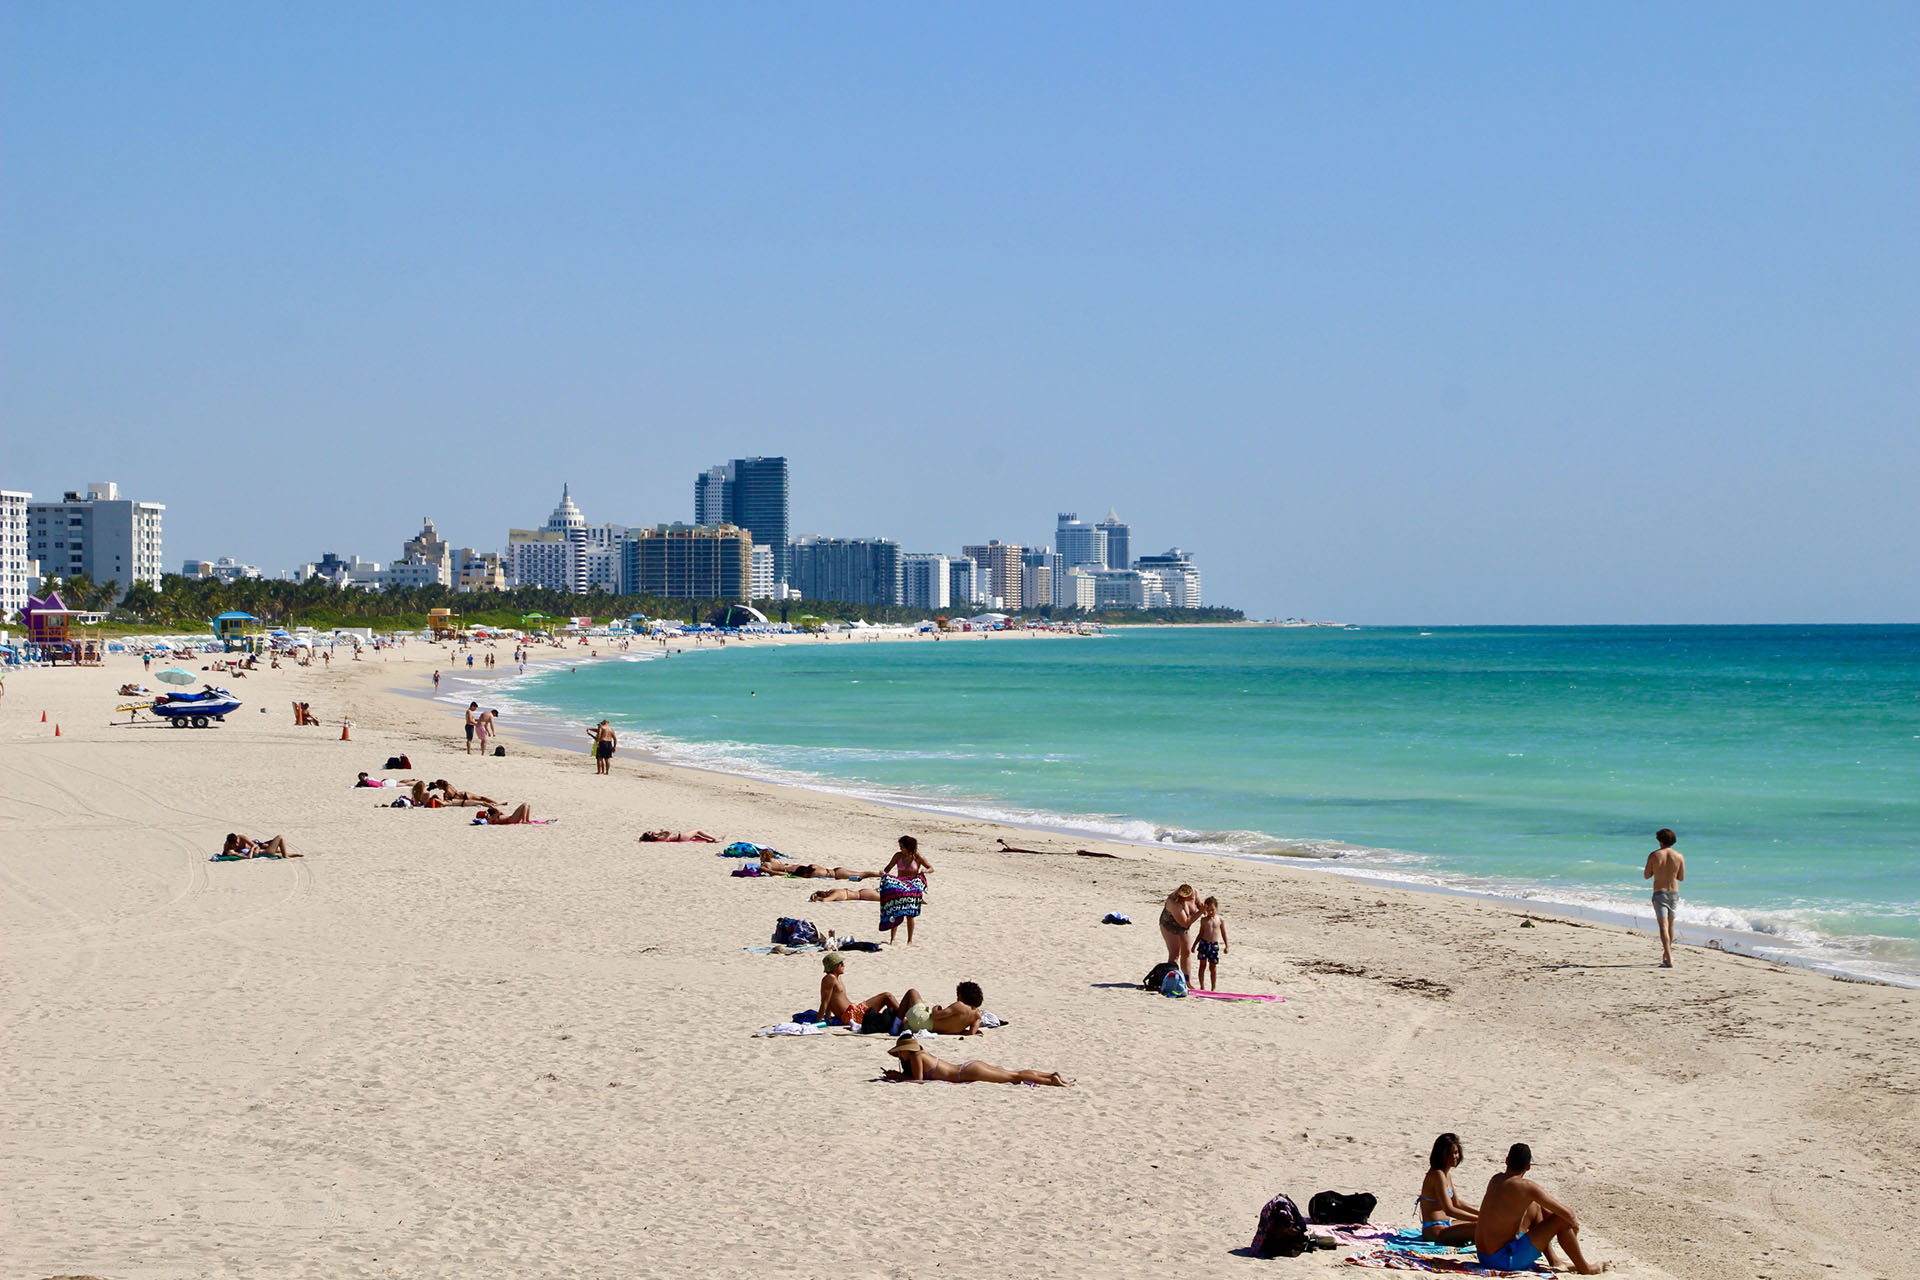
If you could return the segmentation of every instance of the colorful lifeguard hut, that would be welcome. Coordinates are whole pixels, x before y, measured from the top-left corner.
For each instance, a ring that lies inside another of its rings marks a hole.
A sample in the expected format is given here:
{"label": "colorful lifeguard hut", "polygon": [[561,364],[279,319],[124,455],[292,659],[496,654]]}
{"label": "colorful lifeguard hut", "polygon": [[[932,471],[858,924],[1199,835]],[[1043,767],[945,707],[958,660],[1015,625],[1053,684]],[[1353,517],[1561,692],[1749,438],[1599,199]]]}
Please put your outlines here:
{"label": "colorful lifeguard hut", "polygon": [[105,614],[69,609],[56,591],[50,591],[46,597],[30,597],[20,614],[28,642],[39,649],[42,660],[57,665],[63,661],[77,665],[97,666],[103,664],[104,648],[97,629]]}
{"label": "colorful lifeguard hut", "polygon": [[210,621],[215,637],[224,642],[235,640],[244,641],[250,624],[257,624],[261,620],[245,611],[231,610],[220,613]]}
{"label": "colorful lifeguard hut", "polygon": [[457,639],[461,630],[458,620],[449,608],[435,608],[428,611],[427,620],[431,639],[435,641]]}

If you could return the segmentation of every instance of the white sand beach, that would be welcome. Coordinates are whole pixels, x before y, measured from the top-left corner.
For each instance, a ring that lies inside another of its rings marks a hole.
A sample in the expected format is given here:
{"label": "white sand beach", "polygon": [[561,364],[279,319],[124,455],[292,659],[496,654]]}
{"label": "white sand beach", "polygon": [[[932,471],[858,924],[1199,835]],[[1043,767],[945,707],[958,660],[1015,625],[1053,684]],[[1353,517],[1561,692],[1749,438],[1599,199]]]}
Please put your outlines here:
{"label": "white sand beach", "polygon": [[[1178,1276],[1346,1272],[1335,1253],[1264,1262],[1241,1256],[1268,1196],[1372,1191],[1381,1221],[1408,1223],[1433,1136],[1461,1134],[1460,1194],[1475,1200],[1510,1142],[1532,1143],[1537,1177],[1580,1214],[1587,1251],[1630,1277],[1910,1277],[1920,1147],[1920,995],[1689,947],[1667,973],[1649,936],[1590,923],[1526,919],[1513,905],[1390,890],[1314,872],[1114,844],[1115,860],[996,853],[993,838],[1066,851],[1073,840],[661,765],[622,753],[602,779],[586,755],[528,745],[505,723],[506,758],[467,757],[446,707],[417,698],[441,649],[230,681],[248,707],[207,731],[107,724],[139,662],[12,675],[0,707],[0,884],[6,1047],[0,1058],[0,1271],[19,1277],[832,1276]],[[933,1046],[941,1057],[1062,1071],[1074,1088],[887,1084],[884,1037],[754,1038],[751,1033],[815,1004],[819,956],[751,954],[783,914],[874,939],[874,903],[808,904],[812,881],[734,879],[713,845],[635,843],[645,828],[699,829],[869,871],[910,831],[935,868],[915,943],[847,957],[853,996],[978,981],[1006,1028]],[[1165,999],[1131,988],[1164,953],[1153,923],[1161,897],[1183,880],[1220,897],[1232,937],[1221,986],[1285,997],[1264,1005]],[[555,826],[477,828],[467,810],[395,811],[351,780],[403,752],[413,769],[559,819]],[[209,863],[226,832],[284,836],[300,860]],[[294,727],[292,700],[310,700],[324,727]]]}

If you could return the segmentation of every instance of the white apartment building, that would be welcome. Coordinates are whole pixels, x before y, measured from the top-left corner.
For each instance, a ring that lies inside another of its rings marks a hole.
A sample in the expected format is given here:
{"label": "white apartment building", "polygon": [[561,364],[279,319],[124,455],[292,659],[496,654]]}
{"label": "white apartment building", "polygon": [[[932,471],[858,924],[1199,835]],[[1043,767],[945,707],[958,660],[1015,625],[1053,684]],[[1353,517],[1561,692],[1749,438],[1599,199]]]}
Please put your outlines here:
{"label": "white apartment building", "polygon": [[981,575],[976,561],[968,556],[949,558],[948,567],[949,595],[950,607],[963,607],[985,603]]}
{"label": "white apartment building", "polygon": [[771,546],[756,543],[752,545],[750,553],[750,599],[768,599],[776,597],[776,561]]}
{"label": "white apartment building", "polygon": [[137,582],[159,589],[161,583],[162,515],[165,505],[121,499],[116,483],[90,483],[84,491],[68,491],[60,503],[27,503],[28,557],[40,561],[43,576],[67,578],[84,572],[97,583],[117,583],[116,603]]}
{"label": "white apartment building", "polygon": [[1098,596],[1094,571],[1083,568],[1068,568],[1056,582],[1055,598],[1056,606],[1090,611],[1096,608]]}
{"label": "white apartment building", "polygon": [[1138,570],[1158,575],[1165,598],[1164,605],[1151,607],[1202,608],[1201,574],[1191,555],[1177,546],[1160,555],[1143,556],[1136,560],[1134,566]]}
{"label": "white apartment building", "polygon": [[12,621],[27,601],[31,558],[28,554],[28,523],[27,508],[31,498],[31,492],[0,490],[0,625]]}
{"label": "white apartment building", "polygon": [[231,557],[220,557],[215,560],[187,560],[182,563],[181,576],[191,579],[215,579],[225,583],[262,578],[264,573],[256,566],[242,563]]}
{"label": "white apartment building", "polygon": [[908,553],[903,558],[903,601],[906,606],[933,611],[951,608],[951,561],[942,553]]}

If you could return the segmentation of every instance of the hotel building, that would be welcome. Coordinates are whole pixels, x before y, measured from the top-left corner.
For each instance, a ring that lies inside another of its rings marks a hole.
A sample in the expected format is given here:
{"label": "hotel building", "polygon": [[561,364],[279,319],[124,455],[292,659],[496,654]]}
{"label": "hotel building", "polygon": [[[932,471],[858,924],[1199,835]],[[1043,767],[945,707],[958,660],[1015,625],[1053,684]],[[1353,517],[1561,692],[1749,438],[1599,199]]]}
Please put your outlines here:
{"label": "hotel building", "polygon": [[24,606],[28,597],[31,558],[28,554],[28,525],[27,508],[31,498],[31,492],[0,490],[0,624],[10,622]]}
{"label": "hotel building", "polygon": [[100,584],[115,582],[117,603],[135,583],[145,583],[158,591],[162,580],[162,504],[121,499],[115,483],[92,483],[83,492],[69,491],[59,503],[26,504],[28,558],[39,560],[43,576],[67,578],[84,573]]}
{"label": "hotel building", "polygon": [[623,546],[623,581],[632,593],[681,599],[744,601],[750,597],[752,538],[746,530],[730,525],[709,527],[680,524],[665,524],[630,532]]}

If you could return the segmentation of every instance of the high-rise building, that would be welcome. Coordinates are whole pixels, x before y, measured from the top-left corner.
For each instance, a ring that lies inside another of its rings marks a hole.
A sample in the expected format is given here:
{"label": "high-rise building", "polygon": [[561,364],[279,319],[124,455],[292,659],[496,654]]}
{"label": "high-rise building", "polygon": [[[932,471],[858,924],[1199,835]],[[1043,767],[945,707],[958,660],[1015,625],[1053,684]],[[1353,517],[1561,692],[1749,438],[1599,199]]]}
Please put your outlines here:
{"label": "high-rise building", "polygon": [[976,562],[981,573],[980,593],[986,597],[999,599],[1002,610],[1017,611],[1022,608],[1022,547],[1017,544],[1004,544],[992,539],[988,544],[963,547],[963,554]]}
{"label": "high-rise building", "polygon": [[586,591],[619,592],[622,586],[623,549],[630,532],[627,525],[608,523],[586,526],[583,554],[585,586]]}
{"label": "high-rise building", "polygon": [[493,552],[479,552],[471,548],[458,548],[451,553],[452,570],[456,589],[463,592],[490,591],[503,591],[507,589],[507,577],[501,555]]}
{"label": "high-rise building", "polygon": [[27,507],[31,499],[31,492],[0,490],[0,623],[11,622],[27,602],[29,571]]}
{"label": "high-rise building", "polygon": [[732,525],[696,526],[675,523],[630,532],[624,546],[622,579],[632,593],[680,599],[744,601],[750,597],[752,538],[748,531]]}
{"label": "high-rise building", "polygon": [[[1076,567],[1067,569],[1062,576],[1064,587],[1057,581],[1055,593],[1056,607],[1064,607],[1090,611],[1097,607],[1097,594],[1095,574],[1106,570]],[[1059,604],[1064,598],[1065,604]]]}
{"label": "high-rise building", "polygon": [[1064,566],[1061,556],[1047,546],[1024,549],[1021,556],[1022,568],[1022,606],[1029,611],[1061,603],[1055,598],[1056,590],[1063,586]]}
{"label": "high-rise building", "polygon": [[1175,546],[1162,555],[1139,557],[1134,566],[1137,570],[1156,574],[1166,597],[1166,607],[1181,608],[1201,608],[1201,574],[1191,554]]}
{"label": "high-rise building", "polygon": [[1093,571],[1089,575],[1094,581],[1095,607],[1102,609],[1140,609],[1148,606],[1147,591],[1148,583],[1145,575],[1134,569],[1106,569]]}
{"label": "high-rise building", "polygon": [[902,559],[898,543],[884,539],[833,539],[808,536],[792,543],[793,584],[804,599],[834,601],[857,604],[896,605],[902,604]]}
{"label": "high-rise building", "polygon": [[[538,587],[583,595],[589,588],[589,560],[587,552],[593,537],[585,518],[570,497],[570,486],[563,484],[563,496],[541,530],[509,529],[506,570],[514,585]],[[625,529],[621,526],[598,526],[603,539],[607,530]],[[602,577],[609,572],[602,557]]]}
{"label": "high-rise building", "polygon": [[752,599],[767,599],[779,597],[775,575],[775,561],[772,548],[755,542],[751,547],[750,588]]}
{"label": "high-rise building", "polygon": [[439,537],[431,519],[423,517],[423,527],[419,534],[403,543],[401,559],[389,567],[388,585],[422,586],[429,585],[451,586],[453,579],[451,548]]}
{"label": "high-rise building", "polygon": [[1106,534],[1105,563],[1109,569],[1131,569],[1130,557],[1131,529],[1130,524],[1120,521],[1115,510],[1110,508],[1106,518],[1094,527]]}
{"label": "high-rise building", "polygon": [[1058,515],[1055,536],[1055,545],[1065,568],[1083,567],[1108,567],[1107,554],[1107,532],[1103,526],[1083,524],[1075,513],[1063,512]]}
{"label": "high-rise building", "polygon": [[67,578],[85,572],[96,584],[117,583],[116,602],[137,582],[159,589],[161,581],[162,517],[165,505],[121,499],[115,483],[92,483],[83,491],[68,491],[59,503],[26,504],[28,558],[39,560],[43,576]]}
{"label": "high-rise building", "polygon": [[731,514],[733,471],[732,465],[722,464],[713,467],[696,477],[694,492],[694,512],[693,523],[697,526],[716,527],[729,521]]}
{"label": "high-rise building", "polygon": [[950,608],[964,608],[980,603],[985,596],[980,586],[980,575],[977,563],[971,557],[961,556],[949,560],[948,573]]}
{"label": "high-rise building", "polygon": [[732,524],[750,531],[753,543],[772,549],[776,585],[794,582],[789,536],[789,477],[786,457],[754,457],[737,459],[701,473],[695,481],[695,522],[700,525]]}
{"label": "high-rise building", "polygon": [[952,562],[945,555],[937,553],[909,553],[902,558],[903,570],[902,596],[905,606],[933,611],[948,609],[952,600],[950,574]]}

